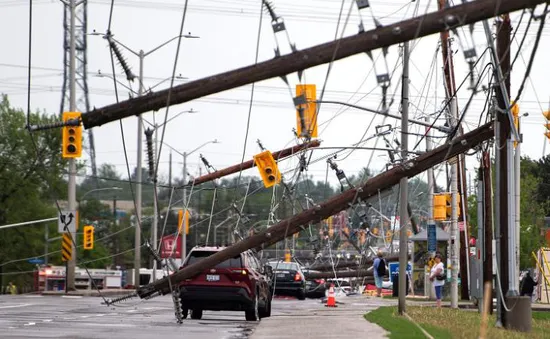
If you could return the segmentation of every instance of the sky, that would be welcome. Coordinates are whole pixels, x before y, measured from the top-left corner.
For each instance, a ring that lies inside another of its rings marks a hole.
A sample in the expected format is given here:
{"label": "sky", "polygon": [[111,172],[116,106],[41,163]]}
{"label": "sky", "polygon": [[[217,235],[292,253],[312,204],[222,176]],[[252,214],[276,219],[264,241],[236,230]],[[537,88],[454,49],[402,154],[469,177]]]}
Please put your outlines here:
{"label": "sky", "polygon": [[[208,143],[187,157],[188,173],[198,176],[201,153],[217,170],[241,162],[246,137],[245,161],[260,152],[257,139],[269,150],[276,151],[296,144],[292,129],[297,126],[291,94],[299,81],[296,74],[289,74],[290,88],[279,78],[259,82],[255,86],[249,125],[247,129],[252,86],[245,86],[168,108],[168,119],[177,116],[158,131],[159,141],[164,131],[164,145],[160,145],[160,176],[167,178],[170,146],[180,153],[189,152],[204,144]],[[187,79],[174,79],[175,85],[253,64],[258,50],[258,61],[273,59],[277,41],[283,55],[290,52],[287,36],[277,33],[276,40],[266,11],[260,16],[260,0],[190,0],[185,18],[183,32],[200,38],[182,40],[179,57],[176,61],[177,39],[144,58],[144,85],[154,91],[168,87],[176,63],[175,75]],[[374,28],[373,15],[383,26],[437,9],[437,1],[371,0],[371,9],[358,10],[354,1],[326,0],[272,0],[276,13],[284,19],[290,41],[300,49],[331,41],[337,37],[356,35],[361,17],[366,31]],[[59,114],[63,76],[63,3],[55,0],[33,0],[31,107],[52,114]],[[366,54],[356,55],[333,63],[323,99],[350,103],[377,110],[381,100],[381,90],[376,81],[376,74],[393,73],[389,94],[394,100],[389,113],[400,115],[401,72],[400,46],[391,46],[385,59],[379,50],[372,53],[374,61]],[[137,53],[142,48],[146,53],[179,34],[184,1],[115,0],[111,28],[114,38]],[[4,47],[0,57],[0,92],[7,94],[14,107],[27,108],[27,64],[29,49],[29,2],[20,0],[0,0],[0,45]],[[422,120],[440,110],[444,103],[442,60],[439,49],[439,34],[411,42],[410,85],[410,119]],[[390,139],[400,139],[400,121],[335,104],[323,104],[319,113],[319,136],[323,147],[346,147],[364,140],[363,147],[385,147],[383,141],[373,137],[376,125],[389,124],[395,128]],[[534,159],[541,158],[546,149],[542,111],[548,109],[550,93],[546,63],[549,58],[550,29],[545,27],[530,76],[527,80],[519,102],[521,113],[529,113],[522,120],[523,144],[522,153]],[[87,69],[90,106],[99,108],[116,102],[108,45],[102,37],[109,25],[110,0],[89,0],[88,5],[88,33],[102,33],[88,36]],[[137,119],[132,117],[93,129],[97,164],[114,164],[121,175],[127,178],[126,155],[131,171],[135,167],[137,156]],[[478,57],[488,46],[482,23],[477,23],[472,37],[465,28],[458,30],[459,35],[451,35],[457,85],[467,78],[468,66],[463,55],[463,49],[475,47]],[[347,150],[337,155],[337,164],[349,175],[356,175],[366,166],[376,173],[382,172],[389,161],[387,151]],[[539,21],[533,21],[512,72],[512,97],[516,96],[535,42]],[[335,173],[328,171],[324,157],[335,149],[314,150],[308,173],[315,180],[337,182]],[[478,126],[487,96],[478,92],[466,114],[464,127],[467,132]],[[316,84],[318,100],[326,79],[327,64],[305,70],[301,83]],[[527,13],[518,28],[519,12],[512,15],[512,29],[519,29],[512,43],[512,58],[518,53],[518,46],[526,31]],[[410,124],[409,148],[424,152],[426,145],[417,134],[424,134],[425,127]],[[471,94],[468,79],[459,92],[458,106],[461,114]],[[143,114],[146,124],[164,123],[166,108],[158,112]],[[286,178],[290,178],[299,161],[294,157],[279,164]],[[139,74],[139,60],[133,53],[120,48],[135,75]],[[174,151],[172,169],[175,177],[181,177],[183,158]],[[137,91],[138,81],[129,84],[117,63],[115,73],[119,82]],[[467,160],[468,177],[474,177],[478,156],[469,156]],[[438,184],[445,186],[444,167],[438,167]],[[119,100],[128,99],[128,90],[118,85]],[[488,53],[484,53],[478,71],[489,61]],[[91,174],[89,158],[86,153],[87,175]],[[489,83],[488,72],[483,74],[483,84]],[[442,143],[441,134],[436,134],[435,143]],[[254,169],[245,173],[258,175]],[[342,18],[338,20],[342,5]]]}

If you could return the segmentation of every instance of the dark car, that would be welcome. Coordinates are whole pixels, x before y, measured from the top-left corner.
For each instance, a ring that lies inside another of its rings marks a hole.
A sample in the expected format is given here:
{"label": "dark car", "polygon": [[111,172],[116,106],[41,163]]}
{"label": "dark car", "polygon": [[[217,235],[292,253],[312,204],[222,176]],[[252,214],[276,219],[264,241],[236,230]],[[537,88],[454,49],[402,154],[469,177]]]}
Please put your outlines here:
{"label": "dark car", "polygon": [[[246,321],[255,321],[271,315],[271,290],[270,283],[271,268],[262,266],[252,251],[246,251],[235,257],[220,263],[214,267],[206,270],[194,277],[180,283],[180,294],[184,318],[186,318],[190,309],[192,319],[202,319],[203,310],[224,311],[245,311]],[[225,247],[196,247],[191,250],[182,267],[195,263],[221,250]]]}
{"label": "dark car", "polygon": [[274,290],[274,294],[287,295],[294,295],[300,300],[304,300],[306,297],[306,282],[305,277],[301,269],[300,265],[294,262],[287,262],[280,261],[276,262],[270,262],[267,264],[273,268],[273,277],[272,286]]}
{"label": "dark car", "polygon": [[319,278],[308,278],[308,273],[321,273],[318,271],[316,271],[305,268],[301,269],[305,275],[306,279],[306,296],[309,298],[321,298],[326,296],[326,283],[325,279]]}

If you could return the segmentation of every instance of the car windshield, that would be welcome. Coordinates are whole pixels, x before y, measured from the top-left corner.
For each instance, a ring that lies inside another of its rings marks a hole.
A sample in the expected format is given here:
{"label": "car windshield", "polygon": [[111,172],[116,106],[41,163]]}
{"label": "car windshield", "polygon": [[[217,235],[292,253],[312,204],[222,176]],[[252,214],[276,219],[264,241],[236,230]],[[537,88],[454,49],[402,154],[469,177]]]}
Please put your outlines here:
{"label": "car windshield", "polygon": [[269,265],[275,270],[298,270],[298,266],[296,263],[282,262],[270,262]]}
{"label": "car windshield", "polygon": [[[215,251],[192,251],[186,263],[188,265],[196,263],[213,254],[218,253]],[[224,261],[216,265],[215,268],[241,268],[242,266],[240,255],[232,258]]]}

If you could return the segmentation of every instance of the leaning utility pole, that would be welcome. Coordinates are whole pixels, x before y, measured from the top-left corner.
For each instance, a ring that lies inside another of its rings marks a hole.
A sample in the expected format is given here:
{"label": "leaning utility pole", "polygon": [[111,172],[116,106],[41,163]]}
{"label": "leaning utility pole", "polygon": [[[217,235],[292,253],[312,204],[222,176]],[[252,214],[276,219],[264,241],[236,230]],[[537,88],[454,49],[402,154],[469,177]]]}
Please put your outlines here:
{"label": "leaning utility pole", "polygon": [[[451,296],[451,308],[458,308],[458,269],[459,263],[458,259],[459,243],[460,245],[458,227],[458,210],[457,206],[458,200],[458,156],[449,160],[451,167],[451,227],[450,238],[451,270],[451,288],[450,292]],[[456,98],[452,98],[450,103],[451,117],[451,121],[457,124],[458,118]]]}
{"label": "leaning utility pole", "polygon": [[[400,190],[400,202],[399,200],[400,216],[399,247],[399,277],[398,306],[399,314],[402,315],[406,312],[407,276],[408,254],[408,235],[407,231],[408,225],[408,213],[407,209],[408,201],[408,177],[402,177],[399,184]],[[403,44],[403,64],[402,87],[401,110],[402,110],[401,131],[401,156],[403,166],[407,162],[408,156],[408,116],[409,94],[409,43],[408,41]]]}
{"label": "leaning utility pole", "polygon": [[[493,125],[490,123],[449,141],[445,144],[421,155],[374,177],[368,180],[364,185],[347,190],[298,214],[285,219],[266,229],[248,237],[227,248],[182,269],[167,277],[161,279],[156,282],[138,289],[136,294],[141,298],[148,298],[158,295],[170,293],[170,288],[179,282],[212,267],[249,249],[258,248],[265,248],[300,231],[303,225],[313,222],[320,222],[328,217],[348,208],[352,204],[365,200],[387,189],[400,183],[401,178],[405,177],[410,178],[444,161],[468,150],[493,137],[494,135]],[[116,301],[126,300],[129,296],[116,299]]]}
{"label": "leaning utility pole", "polygon": [[316,66],[345,58],[357,54],[371,51],[443,31],[463,26],[513,11],[534,7],[539,4],[547,2],[545,0],[481,0],[468,2],[439,11],[386,26],[381,26],[376,29],[295,52],[249,66],[183,84],[168,90],[159,91],[146,96],[131,99],[94,110],[82,115],[84,127],[88,129],[97,126],[150,111],[156,111],[168,105],[180,104],[205,96],[234,88],[307,69]]}
{"label": "leaning utility pole", "polygon": [[[70,49],[69,58],[69,109],[72,113],[76,111],[76,52],[75,40],[76,20],[76,0],[69,0],[69,3],[64,4],[70,8],[70,34],[69,45]],[[76,160],[70,157],[69,162],[68,197],[68,210],[76,210]],[[66,281],[66,291],[75,290],[75,279],[76,253],[75,242],[76,244],[76,232],[70,235],[72,236],[72,240],[71,244],[72,250],[72,255],[67,264]]]}
{"label": "leaning utility pole", "polygon": [[[74,36],[75,40],[75,53],[73,56],[75,58],[75,82],[79,89],[80,96],[78,100],[75,97],[75,110],[79,112],[88,112],[90,108],[89,101],[89,93],[87,81],[87,0],[83,0],[75,4],[74,12],[75,18],[75,23],[78,22],[78,25],[72,26],[71,21],[72,13],[70,4],[63,1],[64,5],[64,42],[63,46],[64,54],[64,71],[60,109],[61,114],[64,112],[66,107],[70,107],[70,81],[71,66],[70,68],[71,52],[71,27],[74,27],[75,32]],[[94,139],[93,130],[89,128],[88,135],[90,162],[95,183],[98,184]]]}

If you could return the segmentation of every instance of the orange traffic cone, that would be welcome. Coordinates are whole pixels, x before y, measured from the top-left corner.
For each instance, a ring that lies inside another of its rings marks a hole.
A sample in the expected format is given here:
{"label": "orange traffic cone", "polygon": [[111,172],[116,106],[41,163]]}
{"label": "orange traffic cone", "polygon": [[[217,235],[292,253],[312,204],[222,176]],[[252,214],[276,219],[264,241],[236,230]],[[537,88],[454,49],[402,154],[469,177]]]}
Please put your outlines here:
{"label": "orange traffic cone", "polygon": [[331,284],[328,295],[327,302],[325,306],[326,307],[337,307],[335,301],[335,295],[334,288],[334,284]]}

